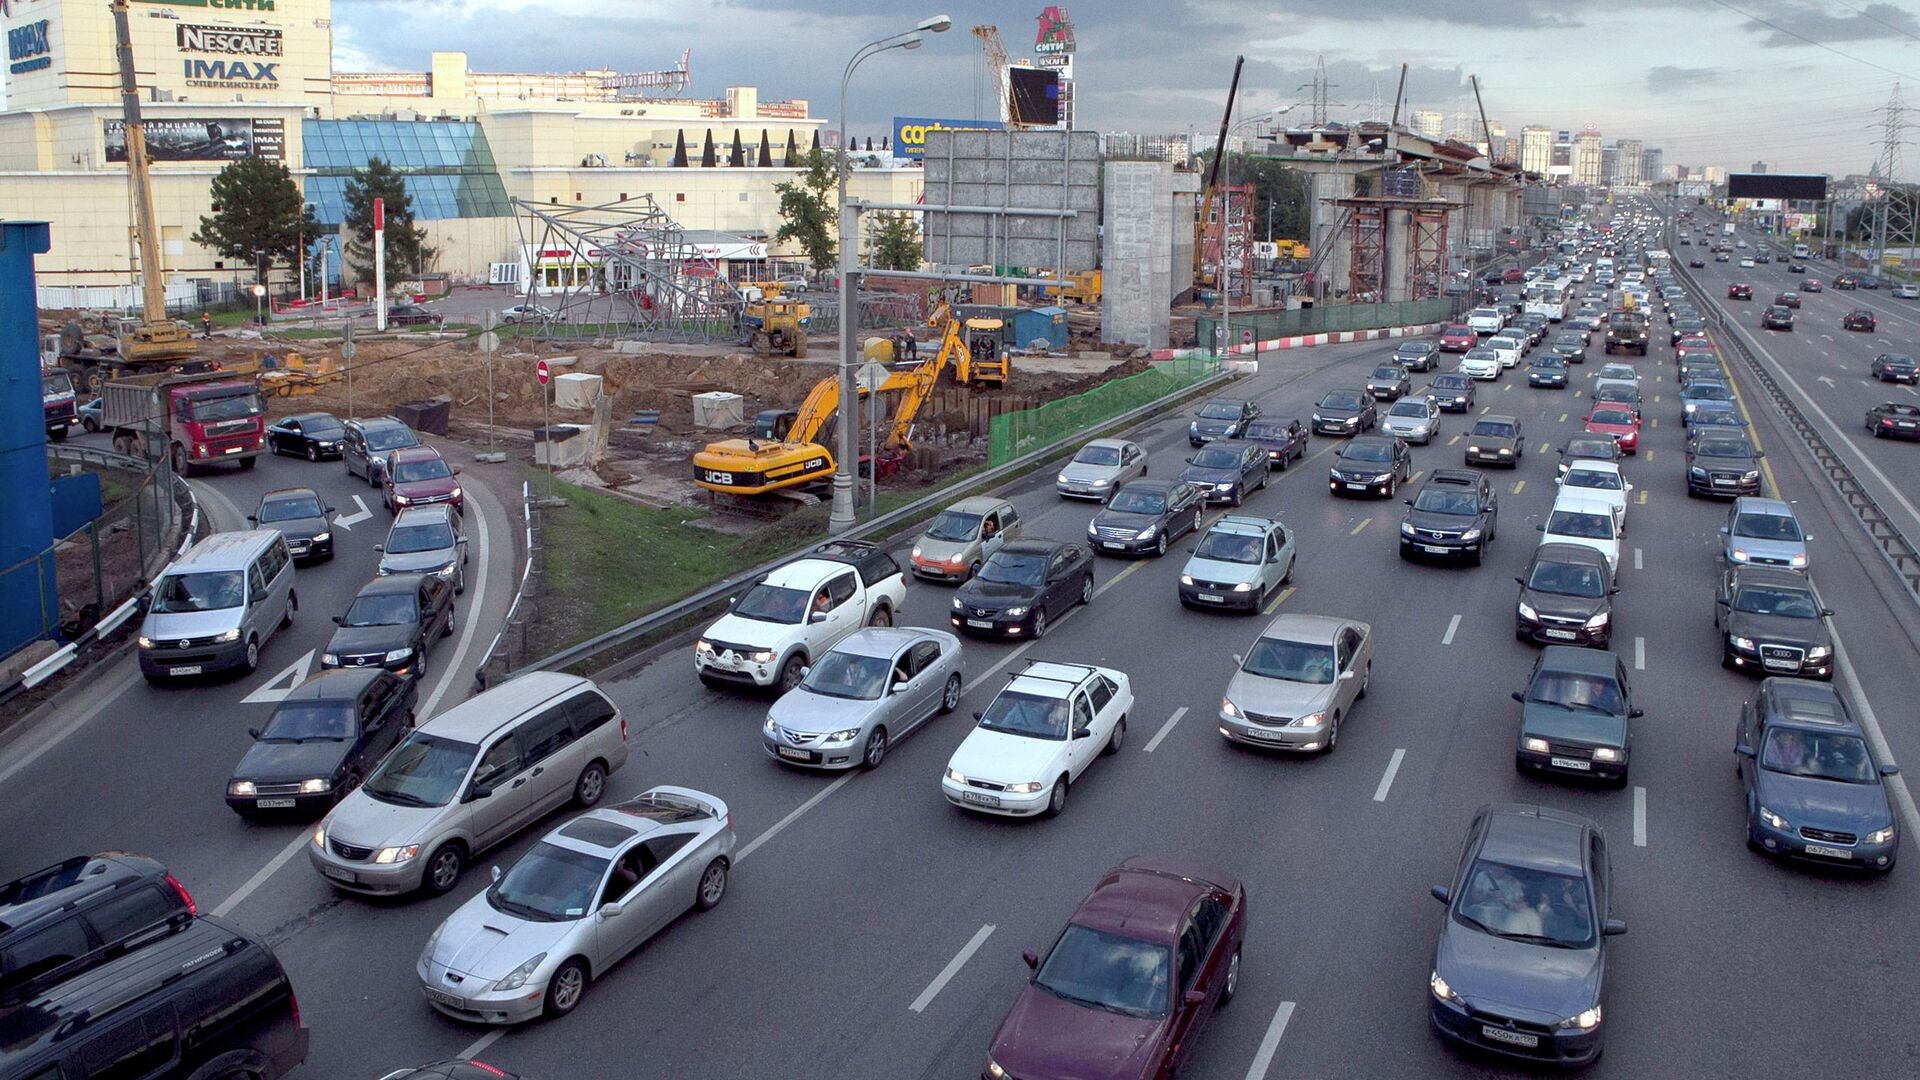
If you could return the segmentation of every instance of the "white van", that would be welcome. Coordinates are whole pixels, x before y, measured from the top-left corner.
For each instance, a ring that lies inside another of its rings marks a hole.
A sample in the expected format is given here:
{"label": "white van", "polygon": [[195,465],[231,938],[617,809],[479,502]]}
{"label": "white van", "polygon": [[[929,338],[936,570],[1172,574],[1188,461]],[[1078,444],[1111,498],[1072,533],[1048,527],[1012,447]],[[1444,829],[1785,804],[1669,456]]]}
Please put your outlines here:
{"label": "white van", "polygon": [[1810,248],[1808,244],[1804,243],[1796,243],[1792,249],[1792,256],[1796,259],[1805,259],[1810,257]]}
{"label": "white van", "polygon": [[293,589],[294,567],[283,536],[277,529],[210,534],[165,570],[141,601],[144,617],[136,642],[141,673],[152,683],[236,668],[251,672],[258,666],[260,651],[276,631],[290,624],[299,602]]}

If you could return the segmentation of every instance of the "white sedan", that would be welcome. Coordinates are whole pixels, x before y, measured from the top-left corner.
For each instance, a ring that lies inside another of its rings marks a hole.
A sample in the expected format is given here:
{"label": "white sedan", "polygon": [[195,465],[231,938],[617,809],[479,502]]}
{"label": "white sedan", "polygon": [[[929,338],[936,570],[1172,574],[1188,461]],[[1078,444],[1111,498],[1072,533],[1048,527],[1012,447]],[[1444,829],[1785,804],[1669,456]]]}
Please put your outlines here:
{"label": "white sedan", "polygon": [[1129,676],[1112,668],[1035,661],[1013,677],[984,712],[975,714],[978,724],[953,753],[942,781],[942,792],[950,803],[964,809],[1012,817],[1057,816],[1065,807],[1070,787],[1096,758],[1118,752],[1124,740],[1128,713],[1133,703]]}
{"label": "white sedan", "polygon": [[1623,530],[1629,496],[1635,487],[1624,478],[1617,463],[1610,461],[1575,459],[1564,474],[1553,481],[1564,489],[1608,503],[1612,508],[1617,532]]}
{"label": "white sedan", "polygon": [[1482,344],[1495,352],[1503,369],[1515,368],[1526,350],[1527,342],[1522,338],[1512,336],[1502,332],[1489,338]]}
{"label": "white sedan", "polygon": [[1739,260],[1738,265],[1742,268],[1752,268],[1756,265],[1754,260],[1750,257],[1744,257]]}
{"label": "white sedan", "polygon": [[520,304],[503,309],[500,314],[501,320],[505,323],[529,322],[549,320],[558,316],[554,310],[540,305]]}
{"label": "white sedan", "polygon": [[1477,380],[1492,380],[1497,378],[1503,369],[1497,353],[1490,348],[1482,346],[1470,349],[1464,354],[1457,369],[1459,373]]}

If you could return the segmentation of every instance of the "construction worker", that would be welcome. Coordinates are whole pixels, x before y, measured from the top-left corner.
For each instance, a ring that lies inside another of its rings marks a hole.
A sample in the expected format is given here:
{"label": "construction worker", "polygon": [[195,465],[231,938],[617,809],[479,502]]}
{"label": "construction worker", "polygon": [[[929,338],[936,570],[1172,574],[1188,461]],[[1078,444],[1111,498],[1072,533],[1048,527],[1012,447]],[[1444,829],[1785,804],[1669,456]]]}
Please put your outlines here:
{"label": "construction worker", "polygon": [[211,320],[210,313],[203,310],[201,319],[202,323],[203,338],[210,338],[212,325]]}
{"label": "construction worker", "polygon": [[911,329],[903,329],[896,334],[895,345],[896,359],[917,360],[917,337]]}

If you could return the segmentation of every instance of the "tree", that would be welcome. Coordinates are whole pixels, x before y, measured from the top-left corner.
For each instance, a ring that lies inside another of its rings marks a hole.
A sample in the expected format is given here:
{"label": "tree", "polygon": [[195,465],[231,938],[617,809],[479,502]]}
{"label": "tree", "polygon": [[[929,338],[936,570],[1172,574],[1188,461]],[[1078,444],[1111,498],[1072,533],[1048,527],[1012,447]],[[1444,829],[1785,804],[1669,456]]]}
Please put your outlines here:
{"label": "tree", "polygon": [[[1236,186],[1250,184],[1255,188],[1248,225],[1253,238],[1263,240],[1267,237],[1270,212],[1273,238],[1311,242],[1308,186],[1304,173],[1269,158],[1236,154],[1231,159],[1233,181]],[[1213,153],[1209,150],[1200,156],[1199,168],[1203,178],[1210,165]],[[1224,184],[1227,172],[1223,169],[1220,181]]]}
{"label": "tree", "polygon": [[302,245],[321,231],[285,164],[249,156],[226,165],[210,183],[211,200],[215,210],[212,216],[202,216],[192,240],[225,258],[253,265],[262,277],[276,262],[291,265],[299,258]]}
{"label": "tree", "polygon": [[920,227],[909,212],[878,212],[875,216],[874,227],[871,239],[873,265],[880,269],[909,271],[918,270],[922,260]]}
{"label": "tree", "polygon": [[774,237],[776,243],[798,242],[815,270],[826,270],[835,267],[837,254],[834,232],[836,227],[834,191],[837,179],[834,169],[839,156],[830,157],[816,147],[800,160],[803,170],[798,179],[777,184],[775,190],[780,199],[780,210],[783,221]]}
{"label": "tree", "polygon": [[384,200],[386,253],[388,266],[417,273],[423,272],[437,252],[425,244],[426,230],[415,225],[413,209],[401,175],[381,158],[370,158],[367,167],[356,171],[346,184],[343,193],[347,208],[345,223],[349,234],[343,251],[359,282],[372,282],[374,277],[373,232],[373,202],[376,197]]}

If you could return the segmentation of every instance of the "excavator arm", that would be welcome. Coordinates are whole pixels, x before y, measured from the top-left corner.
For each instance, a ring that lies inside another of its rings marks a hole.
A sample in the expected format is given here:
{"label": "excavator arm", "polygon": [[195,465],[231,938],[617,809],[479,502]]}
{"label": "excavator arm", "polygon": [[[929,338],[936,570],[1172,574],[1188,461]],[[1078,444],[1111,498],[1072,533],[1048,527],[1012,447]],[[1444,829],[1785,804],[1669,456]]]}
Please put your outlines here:
{"label": "excavator arm", "polygon": [[813,387],[798,410],[794,423],[787,434],[785,441],[791,443],[812,443],[816,441],[822,428],[838,409],[839,376],[835,374],[822,379]]}

